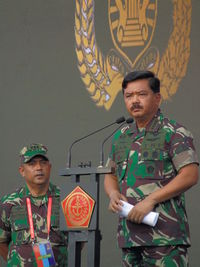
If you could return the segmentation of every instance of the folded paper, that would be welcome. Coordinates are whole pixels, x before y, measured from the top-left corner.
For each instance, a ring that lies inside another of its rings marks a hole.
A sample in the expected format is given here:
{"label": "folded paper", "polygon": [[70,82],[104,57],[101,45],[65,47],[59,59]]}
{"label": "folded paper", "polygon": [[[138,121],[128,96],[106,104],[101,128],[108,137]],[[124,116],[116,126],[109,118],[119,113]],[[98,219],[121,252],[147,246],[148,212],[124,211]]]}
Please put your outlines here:
{"label": "folded paper", "polygon": [[[143,218],[142,223],[149,225],[153,227],[156,225],[159,215],[159,213],[155,212],[150,212]],[[126,218],[128,215],[130,211],[134,206],[127,202],[123,201],[121,201],[123,205],[121,211],[119,211],[119,215]]]}

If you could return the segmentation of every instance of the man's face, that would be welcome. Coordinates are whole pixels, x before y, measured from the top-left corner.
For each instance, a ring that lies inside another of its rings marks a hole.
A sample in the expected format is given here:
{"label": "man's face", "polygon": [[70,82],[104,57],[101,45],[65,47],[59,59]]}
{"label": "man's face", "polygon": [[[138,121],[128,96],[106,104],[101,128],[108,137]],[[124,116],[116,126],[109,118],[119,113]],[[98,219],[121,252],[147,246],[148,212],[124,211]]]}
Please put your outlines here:
{"label": "man's face", "polygon": [[19,167],[20,174],[25,178],[26,182],[29,186],[35,186],[39,185],[39,186],[48,184],[49,183],[50,175],[51,165],[48,160],[41,156],[36,156],[27,163],[25,163]]}
{"label": "man's face", "polygon": [[138,122],[144,122],[148,123],[155,114],[157,111],[161,98],[160,93],[154,93],[149,86],[149,83],[147,79],[143,79],[141,80],[137,80],[129,83],[124,91],[124,99],[126,107],[129,113],[133,116],[137,123]]}

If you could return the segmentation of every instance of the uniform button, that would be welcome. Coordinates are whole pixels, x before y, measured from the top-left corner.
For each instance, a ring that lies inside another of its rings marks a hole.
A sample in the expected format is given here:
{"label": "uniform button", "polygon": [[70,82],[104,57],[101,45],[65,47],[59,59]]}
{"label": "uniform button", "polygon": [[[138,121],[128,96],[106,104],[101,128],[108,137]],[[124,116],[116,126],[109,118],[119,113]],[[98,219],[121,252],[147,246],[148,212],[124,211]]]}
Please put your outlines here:
{"label": "uniform button", "polygon": [[148,174],[149,173],[153,173],[154,171],[154,167],[152,166],[148,166],[147,169]]}
{"label": "uniform button", "polygon": [[143,154],[143,155],[145,158],[148,157],[148,152],[146,150]]}
{"label": "uniform button", "polygon": [[157,158],[158,156],[158,152],[156,151],[155,150],[152,154],[153,158]]}

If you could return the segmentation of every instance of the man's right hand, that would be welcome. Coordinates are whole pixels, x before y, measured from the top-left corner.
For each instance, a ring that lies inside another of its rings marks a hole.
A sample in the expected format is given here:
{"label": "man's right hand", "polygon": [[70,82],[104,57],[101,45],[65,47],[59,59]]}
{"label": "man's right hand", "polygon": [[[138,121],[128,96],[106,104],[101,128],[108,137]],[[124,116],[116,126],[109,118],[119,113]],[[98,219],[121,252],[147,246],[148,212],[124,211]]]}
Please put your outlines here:
{"label": "man's right hand", "polygon": [[115,190],[113,190],[110,194],[109,196],[110,200],[109,206],[109,210],[116,213],[120,211],[122,207],[121,199],[122,200],[123,200],[127,202],[127,201],[126,197],[122,195],[119,191]]}
{"label": "man's right hand", "polygon": [[126,197],[121,194],[119,190],[119,186],[117,177],[115,175],[111,174],[106,174],[105,176],[104,185],[105,191],[108,196],[109,196],[110,200],[109,207],[108,209],[111,211],[116,213],[120,211],[122,207],[121,199],[122,200],[127,201]]}

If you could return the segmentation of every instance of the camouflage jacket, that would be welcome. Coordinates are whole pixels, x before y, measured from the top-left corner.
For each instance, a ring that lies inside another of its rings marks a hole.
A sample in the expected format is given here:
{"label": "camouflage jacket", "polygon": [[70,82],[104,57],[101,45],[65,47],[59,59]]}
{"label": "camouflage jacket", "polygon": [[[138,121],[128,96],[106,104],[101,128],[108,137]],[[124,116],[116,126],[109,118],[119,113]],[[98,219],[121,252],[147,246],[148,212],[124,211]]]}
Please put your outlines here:
{"label": "camouflage jacket", "polygon": [[53,250],[57,266],[67,267],[67,242],[66,237],[63,233],[59,231],[59,218],[60,196],[60,190],[54,185],[50,184],[49,189],[46,195],[42,197],[32,197],[26,185],[12,193],[5,196],[1,199],[0,208],[0,243],[4,242],[9,243],[9,249],[7,261],[7,266],[28,267],[37,266],[33,252],[30,234],[26,203],[26,197],[29,196],[31,200],[31,204],[33,216],[34,231],[35,233],[37,242],[45,241],[47,238],[47,211],[48,197],[52,195],[52,210],[51,219],[50,240]]}
{"label": "camouflage jacket", "polygon": [[[127,197],[129,203],[134,205],[156,190],[164,186],[174,178],[181,167],[191,163],[198,163],[197,156],[195,150],[191,133],[182,126],[174,121],[163,117],[159,109],[155,116],[145,129],[138,130],[136,123],[117,132],[113,139],[111,152],[109,158],[109,165],[114,167],[121,193]],[[189,229],[185,206],[184,194],[181,195],[159,204],[155,207],[155,211],[160,213],[157,225],[153,227],[143,224],[135,224],[123,218],[119,218],[118,233],[118,243],[120,247],[145,246],[152,246],[175,245],[179,244],[190,245]]]}

